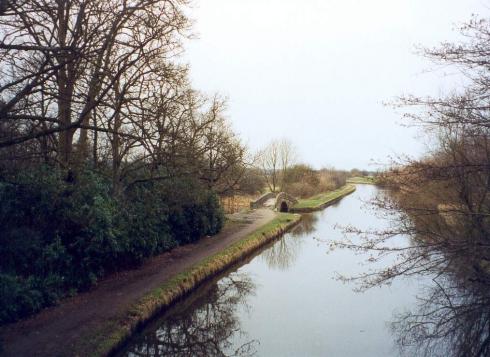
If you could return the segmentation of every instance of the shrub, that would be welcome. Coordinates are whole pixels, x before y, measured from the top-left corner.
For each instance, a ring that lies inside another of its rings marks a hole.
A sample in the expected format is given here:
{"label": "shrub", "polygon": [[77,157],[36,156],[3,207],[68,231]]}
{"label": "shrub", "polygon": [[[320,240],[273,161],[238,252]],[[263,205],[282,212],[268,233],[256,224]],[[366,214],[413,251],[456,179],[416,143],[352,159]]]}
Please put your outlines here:
{"label": "shrub", "polygon": [[306,198],[320,193],[334,190],[346,184],[346,180],[349,175],[347,172],[333,169],[324,169],[317,171],[308,165],[300,164],[287,169],[284,176],[284,180],[285,190],[294,196],[302,198]]}
{"label": "shrub", "polygon": [[202,188],[199,183],[191,180],[160,182],[150,182],[127,191],[123,197],[117,200],[112,197],[110,184],[104,177],[89,170],[82,170],[76,175],[48,167],[41,167],[27,174],[21,173],[9,178],[0,180],[0,225],[2,229],[0,239],[0,323],[11,322],[34,313],[45,307],[53,304],[68,293],[88,289],[101,277],[112,271],[140,264],[144,259],[168,250],[177,245],[192,242],[206,235],[216,234],[222,228],[224,217],[216,195]]}

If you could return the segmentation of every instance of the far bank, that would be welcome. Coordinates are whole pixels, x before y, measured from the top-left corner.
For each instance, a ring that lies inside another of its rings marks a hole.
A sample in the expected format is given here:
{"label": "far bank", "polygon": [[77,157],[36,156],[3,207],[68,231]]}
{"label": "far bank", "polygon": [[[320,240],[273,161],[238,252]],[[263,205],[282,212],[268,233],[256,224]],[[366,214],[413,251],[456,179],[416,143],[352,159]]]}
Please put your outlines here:
{"label": "far bank", "polygon": [[344,197],[354,192],[356,189],[355,185],[348,184],[338,189],[330,192],[328,192],[319,194],[307,199],[300,199],[290,210],[290,212],[295,213],[306,213],[321,210],[339,201]]}

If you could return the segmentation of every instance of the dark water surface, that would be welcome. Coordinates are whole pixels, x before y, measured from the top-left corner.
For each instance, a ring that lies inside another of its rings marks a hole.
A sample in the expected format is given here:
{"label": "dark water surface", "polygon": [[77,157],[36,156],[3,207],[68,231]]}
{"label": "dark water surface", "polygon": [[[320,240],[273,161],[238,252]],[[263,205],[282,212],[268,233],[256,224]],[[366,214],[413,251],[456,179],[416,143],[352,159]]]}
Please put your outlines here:
{"label": "dark water surface", "polygon": [[[336,250],[329,253],[329,241],[342,239],[342,232],[334,225],[353,225],[359,228],[385,228],[387,222],[377,217],[365,204],[378,190],[375,186],[359,185],[355,193],[323,211],[305,216],[302,224],[240,267],[226,273],[205,285],[153,322],[139,334],[134,336],[121,356],[375,356],[398,356],[388,324],[393,318],[393,313],[410,309],[423,282],[415,279],[395,281],[391,286],[373,289],[363,293],[354,293],[355,284],[342,282],[336,279],[337,273],[350,275],[370,268],[362,264],[369,257],[346,250]],[[409,243],[401,236],[395,244],[405,245]]]}

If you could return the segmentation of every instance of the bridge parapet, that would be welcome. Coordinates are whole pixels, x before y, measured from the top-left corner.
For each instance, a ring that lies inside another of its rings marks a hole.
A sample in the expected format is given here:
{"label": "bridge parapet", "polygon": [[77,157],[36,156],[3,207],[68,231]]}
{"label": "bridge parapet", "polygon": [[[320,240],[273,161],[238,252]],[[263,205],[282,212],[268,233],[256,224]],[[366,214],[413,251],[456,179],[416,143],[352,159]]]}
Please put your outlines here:
{"label": "bridge parapet", "polygon": [[269,200],[276,197],[276,193],[272,192],[270,192],[265,194],[260,197],[255,201],[250,202],[250,207],[251,209],[255,209],[261,207]]}

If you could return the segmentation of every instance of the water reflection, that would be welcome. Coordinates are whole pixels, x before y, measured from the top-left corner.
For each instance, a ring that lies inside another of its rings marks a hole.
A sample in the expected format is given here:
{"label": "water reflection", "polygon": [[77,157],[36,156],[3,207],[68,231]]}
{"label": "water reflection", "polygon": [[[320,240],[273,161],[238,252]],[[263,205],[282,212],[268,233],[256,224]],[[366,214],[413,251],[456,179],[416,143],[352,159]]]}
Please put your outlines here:
{"label": "water reflection", "polygon": [[315,230],[315,225],[318,220],[318,215],[310,214],[305,214],[302,218],[302,220],[299,225],[294,228],[291,232],[276,242],[269,248],[263,252],[260,256],[267,264],[269,268],[273,269],[286,270],[295,264],[295,262],[301,251],[301,247],[304,242],[301,238],[311,233]]}
{"label": "water reflection", "polygon": [[[396,321],[391,324],[402,356],[461,357],[471,357],[490,356],[490,258],[484,253],[487,246],[480,244],[479,231],[472,230],[471,225],[463,221],[459,224],[453,217],[420,210],[409,215],[398,211],[398,206],[386,204],[394,194],[389,191],[378,191],[378,198],[372,201],[378,209],[375,213],[390,224],[388,228],[370,231],[366,238],[359,240],[360,230],[346,228],[346,232],[351,233],[354,237],[344,246],[365,255],[370,252],[368,261],[370,270],[365,269],[351,280],[361,281],[363,287],[378,287],[402,278],[427,278],[425,288],[417,294],[417,304],[404,312],[394,315]],[[395,238],[403,234],[409,234],[409,245],[405,248]],[[386,262],[389,257],[395,258],[392,263]],[[470,250],[466,245],[470,241]]]}
{"label": "water reflection", "polygon": [[239,321],[236,315],[237,306],[245,304],[246,297],[254,294],[255,286],[248,275],[234,272],[213,284],[208,285],[171,310],[146,329],[144,333],[134,338],[128,351],[121,355],[130,356],[226,356],[254,356],[259,341],[252,340],[234,348],[231,342],[238,334],[242,339],[244,334],[241,330]]}
{"label": "water reflection", "polygon": [[286,270],[293,265],[299,253],[299,249],[301,244],[301,241],[292,236],[288,236],[288,237],[279,241],[264,252],[260,257],[265,260],[269,268],[273,269]]}
{"label": "water reflection", "polygon": [[223,275],[194,293],[137,336],[133,337],[125,356],[270,356],[353,356],[372,357],[397,355],[392,336],[387,328],[387,321],[393,321],[393,310],[412,306],[419,287],[418,282],[398,281],[391,286],[371,290],[363,294],[353,293],[353,285],[344,284],[335,279],[337,271],[355,275],[365,267],[359,265],[369,256],[346,250],[336,250],[327,255],[329,245],[323,245],[318,238],[333,240],[342,239],[342,232],[334,226],[351,224],[362,227],[376,226],[384,230],[385,221],[362,209],[363,203],[371,198],[378,190],[373,186],[362,187],[336,205],[323,211],[305,215],[303,221],[296,229],[260,252],[241,266],[237,272]]}
{"label": "water reflection", "polygon": [[316,227],[316,225],[319,219],[319,215],[317,214],[303,214],[301,222],[298,226],[297,225],[293,231],[292,229],[291,235],[296,236],[305,236],[310,234],[315,231]]}
{"label": "water reflection", "polygon": [[420,299],[418,308],[400,315],[392,327],[398,338],[398,343],[402,350],[412,355],[423,356],[490,356],[490,292],[488,288],[490,282],[488,270],[475,269],[475,266],[456,264],[462,269],[442,271],[440,275],[434,278],[434,286],[430,287]]}

